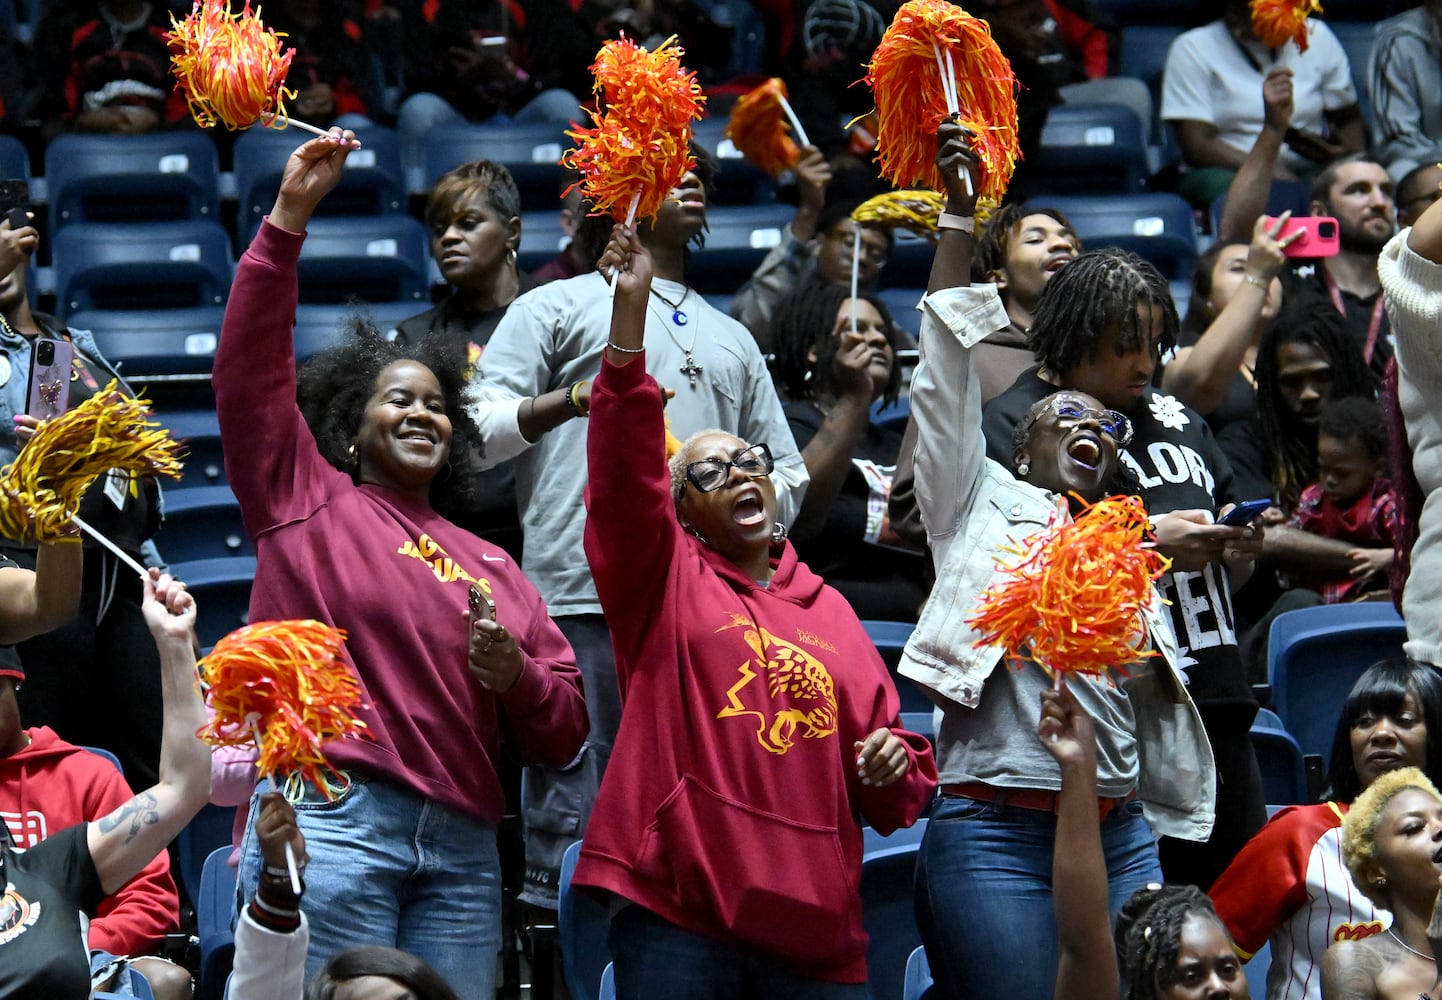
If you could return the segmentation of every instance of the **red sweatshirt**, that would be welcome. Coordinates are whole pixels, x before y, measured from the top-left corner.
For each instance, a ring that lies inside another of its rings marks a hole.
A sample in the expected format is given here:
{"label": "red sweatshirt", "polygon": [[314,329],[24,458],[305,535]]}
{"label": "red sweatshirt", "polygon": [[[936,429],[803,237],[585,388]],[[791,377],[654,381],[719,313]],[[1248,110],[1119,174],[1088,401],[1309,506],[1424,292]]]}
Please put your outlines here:
{"label": "red sweatshirt", "polygon": [[[297,299],[296,264],[303,238],[265,222],[237,267],[212,372],[227,473],[258,554],[249,620],[316,619],[347,630],[346,651],[374,709],[361,713],[371,738],[333,743],[325,749],[330,762],[393,782],[494,825],[504,813],[504,794],[496,772],[502,717],[522,760],[559,767],[573,760],[589,728],[574,655],[535,590],[505,552],[444,519],[427,505],[388,488],[357,484],[323,459],[297,406],[292,331]],[[516,638],[526,658],[522,672],[512,689],[497,697],[468,674],[468,630],[463,617],[472,580],[490,593],[500,621]]]}
{"label": "red sweatshirt", "polygon": [[[0,813],[16,846],[24,850],[66,828],[100,818],[131,799],[134,793],[110,761],[61,739],[51,730],[43,727],[27,730],[31,743],[10,757],[0,758]],[[147,954],[159,946],[166,934],[179,928],[178,892],[171,876],[168,853],[162,851],[125,885],[102,901],[90,923],[89,946],[123,956]]]}
{"label": "red sweatshirt", "polygon": [[[681,529],[670,494],[660,391],[640,359],[624,367],[605,364],[593,388],[588,444],[590,476],[586,550],[613,640],[624,707],[619,732],[583,844],[575,882],[616,892],[683,928],[777,955],[805,976],[840,982],[866,981],[866,943],[859,895],[863,817],[883,833],[914,822],[928,803],[937,777],[927,740],[898,728],[899,696],[874,646],[845,600],[799,562],[789,543],[773,550],[773,577],[766,587]],[[862,786],[856,773],[854,743],[886,725],[907,741],[910,767],[905,777],[885,788]]]}

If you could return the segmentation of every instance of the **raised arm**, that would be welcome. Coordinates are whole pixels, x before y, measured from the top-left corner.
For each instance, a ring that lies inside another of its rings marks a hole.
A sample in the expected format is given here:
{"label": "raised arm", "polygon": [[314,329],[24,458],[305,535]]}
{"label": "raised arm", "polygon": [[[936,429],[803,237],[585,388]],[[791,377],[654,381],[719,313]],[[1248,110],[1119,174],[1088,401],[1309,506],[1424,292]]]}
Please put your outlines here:
{"label": "raised arm", "polygon": [[1119,973],[1110,931],[1107,873],[1097,818],[1096,745],[1092,722],[1063,680],[1059,690],[1046,689],[1041,692],[1042,709],[1036,736],[1059,764],[1062,783],[1058,809],[1053,857],[1053,905],[1058,937],[1058,965],[1054,997],[1058,1000],[1084,996],[1109,997],[1119,993]]}
{"label": "raised arm", "polygon": [[82,576],[83,548],[78,537],[39,544],[36,556],[36,569],[32,571],[11,565],[0,569],[0,643],[11,644],[51,631],[71,619],[78,607]]}
{"label": "raised arm", "polygon": [[182,583],[153,569],[144,581],[143,613],[161,655],[163,719],[159,782],[106,816],[88,825],[87,842],[104,895],[114,893],[165,847],[208,801],[210,790],[210,753],[195,734],[206,718],[196,683],[194,647],[195,602]]}
{"label": "raised arm", "polygon": [[1279,65],[1268,73],[1263,84],[1264,118],[1263,127],[1251,150],[1240,163],[1227,192],[1222,215],[1218,228],[1218,239],[1225,242],[1240,242],[1248,239],[1258,217],[1264,213],[1273,179],[1277,172],[1277,163],[1289,129],[1293,112],[1292,71]]}

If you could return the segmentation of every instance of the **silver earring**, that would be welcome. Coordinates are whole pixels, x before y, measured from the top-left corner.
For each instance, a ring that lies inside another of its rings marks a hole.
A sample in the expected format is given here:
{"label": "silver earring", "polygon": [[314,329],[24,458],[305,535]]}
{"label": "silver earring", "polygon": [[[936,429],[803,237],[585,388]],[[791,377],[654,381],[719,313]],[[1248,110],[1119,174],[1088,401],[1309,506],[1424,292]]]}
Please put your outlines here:
{"label": "silver earring", "polygon": [[352,442],[347,449],[347,455],[352,466],[358,468],[358,453],[356,443]]}
{"label": "silver earring", "polygon": [[1020,477],[1026,477],[1029,473],[1030,469],[1029,464],[1024,461],[1018,464],[1017,471]]}
{"label": "silver earring", "polygon": [[776,522],[773,527],[772,536],[772,540],[773,544],[780,544],[786,540],[788,533],[786,525],[780,522]]}
{"label": "silver earring", "polygon": [[510,266],[515,266],[517,262],[517,252],[515,248],[509,248],[507,254],[507,261]]}
{"label": "silver earring", "polygon": [[1378,878],[1375,883],[1376,888],[1381,889],[1385,888],[1387,884],[1387,880],[1384,876],[1383,878]]}

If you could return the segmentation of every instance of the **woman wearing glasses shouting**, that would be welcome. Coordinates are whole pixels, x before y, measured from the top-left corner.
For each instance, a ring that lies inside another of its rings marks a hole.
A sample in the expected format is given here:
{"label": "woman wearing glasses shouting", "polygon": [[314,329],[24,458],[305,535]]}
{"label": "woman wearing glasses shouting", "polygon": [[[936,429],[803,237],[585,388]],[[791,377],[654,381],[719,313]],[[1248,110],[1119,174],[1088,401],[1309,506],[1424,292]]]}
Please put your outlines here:
{"label": "woman wearing glasses shouting", "polygon": [[[939,997],[1034,997],[1101,995],[1074,988],[1079,961],[1111,961],[1107,936],[1078,940],[1076,929],[1110,927],[1105,911],[1067,919],[1078,900],[1053,894],[1054,872],[1074,861],[1075,843],[1054,850],[1062,785],[1061,767],[1037,738],[1042,691],[1052,685],[1046,670],[1032,661],[1007,662],[1002,647],[978,644],[979,634],[967,623],[987,588],[1000,580],[1030,536],[1113,492],[1127,492],[1120,455],[1133,436],[1129,418],[1076,388],[1051,392],[1031,405],[1017,425],[1009,463],[986,458],[980,384],[972,356],[975,345],[1010,322],[994,284],[970,284],[974,197],[959,173],[976,163],[962,126],[943,122],[938,131],[938,163],[948,182],[948,204],[923,310],[921,355],[911,388],[911,417],[916,422],[915,491],[937,570],[937,580],[901,661],[900,673],[922,685],[943,716],[936,740],[941,793],[923,840],[916,883],[918,918]],[[1112,916],[1134,890],[1162,879],[1153,832],[1204,841],[1213,823],[1214,776],[1211,749],[1181,677],[1175,635],[1157,595],[1144,614],[1151,641],[1161,655],[1139,663],[1118,663],[1115,675],[1070,679],[1067,688],[1095,728],[1099,835],[1106,866],[1106,894]],[[1073,986],[1057,983],[1058,957],[1065,977]]]}
{"label": "woman wearing glasses shouting", "polygon": [[884,833],[914,823],[930,801],[936,773],[927,740],[898,727],[899,697],[870,639],[843,598],[803,565],[777,526],[770,448],[717,430],[693,434],[666,465],[662,391],[645,370],[643,332],[651,274],[651,256],[632,231],[618,226],[599,266],[617,286],[609,343],[592,391],[588,443],[589,480],[585,548],[614,643],[623,710],[618,735],[583,844],[574,882],[612,894],[611,946],[618,997],[757,996],[866,997],[866,943],[859,894],[863,842],[858,817]]}

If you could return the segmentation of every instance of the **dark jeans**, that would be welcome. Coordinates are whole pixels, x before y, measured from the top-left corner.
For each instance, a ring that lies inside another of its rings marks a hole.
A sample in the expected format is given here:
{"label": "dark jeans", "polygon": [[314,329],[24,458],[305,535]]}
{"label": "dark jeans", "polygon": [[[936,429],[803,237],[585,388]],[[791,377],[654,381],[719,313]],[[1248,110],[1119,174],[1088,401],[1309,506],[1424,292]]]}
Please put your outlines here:
{"label": "dark jeans", "polygon": [[609,943],[613,960],[617,1000],[742,1000],[746,998],[767,998],[771,1000],[867,1000],[867,985],[828,982],[801,976],[770,956],[684,930],[637,904],[625,906],[611,920]]}

